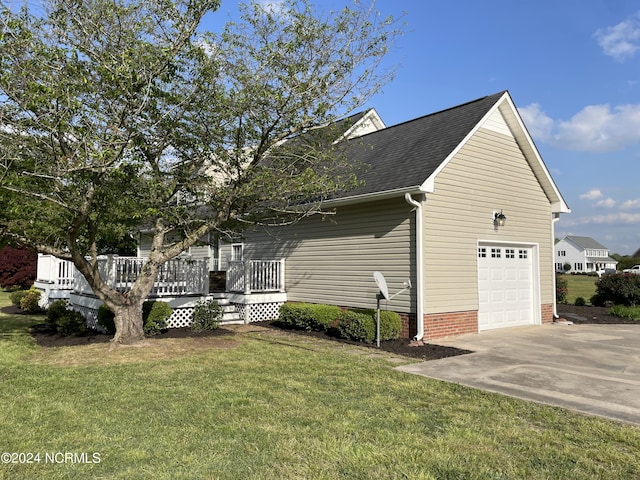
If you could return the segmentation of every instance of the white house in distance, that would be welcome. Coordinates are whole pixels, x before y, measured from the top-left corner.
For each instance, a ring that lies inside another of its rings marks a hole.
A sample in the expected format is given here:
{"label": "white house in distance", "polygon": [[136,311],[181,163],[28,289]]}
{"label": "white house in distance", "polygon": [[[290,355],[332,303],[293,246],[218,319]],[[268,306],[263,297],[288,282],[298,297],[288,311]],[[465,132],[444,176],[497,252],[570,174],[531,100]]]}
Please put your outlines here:
{"label": "white house in distance", "polygon": [[602,272],[608,269],[616,269],[618,262],[609,256],[609,249],[590,237],[576,236],[566,236],[555,244],[555,259],[556,271],[560,272],[564,271],[564,265],[568,263],[571,267],[570,272],[581,273]]}

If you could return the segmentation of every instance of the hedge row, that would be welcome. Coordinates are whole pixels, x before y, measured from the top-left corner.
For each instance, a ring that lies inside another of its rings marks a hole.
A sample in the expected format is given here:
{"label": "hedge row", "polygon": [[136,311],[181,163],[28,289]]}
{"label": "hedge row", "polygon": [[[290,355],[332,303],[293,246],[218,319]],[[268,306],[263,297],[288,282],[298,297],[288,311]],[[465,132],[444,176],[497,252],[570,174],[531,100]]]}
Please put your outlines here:
{"label": "hedge row", "polygon": [[[376,337],[376,310],[364,309],[344,310],[336,306],[320,304],[296,303],[287,303],[280,307],[279,317],[274,323],[281,327],[325,332],[330,335],[354,341],[372,343]],[[398,338],[401,332],[402,324],[399,314],[388,311],[380,311],[380,340],[389,340]]]}

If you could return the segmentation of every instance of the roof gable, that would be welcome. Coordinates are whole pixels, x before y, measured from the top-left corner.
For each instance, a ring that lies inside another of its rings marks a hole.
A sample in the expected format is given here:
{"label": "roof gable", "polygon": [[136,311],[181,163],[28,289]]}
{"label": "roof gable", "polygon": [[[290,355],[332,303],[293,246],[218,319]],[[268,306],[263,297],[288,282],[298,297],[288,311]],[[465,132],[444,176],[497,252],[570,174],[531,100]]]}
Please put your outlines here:
{"label": "roof gable", "polygon": [[340,196],[344,200],[411,192],[433,192],[435,179],[438,174],[480,127],[484,127],[513,135],[552,205],[552,212],[570,212],[550,175],[507,92],[504,91],[374,132],[346,143],[347,154],[356,162],[368,165],[369,169],[358,177],[365,181],[363,185]]}
{"label": "roof gable", "polygon": [[584,250],[585,249],[589,249],[608,250],[608,248],[603,245],[590,237],[576,236],[565,236],[563,240],[570,242]]}

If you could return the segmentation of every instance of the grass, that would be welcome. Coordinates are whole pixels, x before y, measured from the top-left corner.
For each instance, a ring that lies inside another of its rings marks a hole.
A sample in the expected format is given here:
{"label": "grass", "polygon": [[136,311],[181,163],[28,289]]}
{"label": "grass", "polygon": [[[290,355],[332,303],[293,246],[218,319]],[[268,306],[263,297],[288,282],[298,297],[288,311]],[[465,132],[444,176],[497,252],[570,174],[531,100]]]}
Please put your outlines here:
{"label": "grass", "polygon": [[[264,333],[250,326],[211,340],[205,345],[192,339],[175,339],[171,345],[155,340],[149,347],[108,350],[108,344],[44,349],[34,344],[26,329],[39,318],[0,313],[0,406],[0,443],[2,451],[41,453],[40,464],[0,464],[0,478],[206,479],[548,479],[637,478],[640,473],[640,428],[399,372],[387,356],[355,355],[352,347],[284,333]],[[84,462],[44,463],[46,453],[73,453]],[[6,295],[0,293],[0,307],[5,306]],[[96,452],[100,463],[88,463]]]}
{"label": "grass", "polygon": [[568,281],[568,290],[566,304],[575,304],[576,298],[580,297],[584,298],[587,304],[590,304],[590,300],[596,291],[595,283],[598,279],[597,277],[582,275],[577,275],[565,274],[560,276]]}
{"label": "grass", "polygon": [[636,320],[640,321],[640,306],[627,306],[617,305],[612,307],[609,311],[610,314],[614,316]]}

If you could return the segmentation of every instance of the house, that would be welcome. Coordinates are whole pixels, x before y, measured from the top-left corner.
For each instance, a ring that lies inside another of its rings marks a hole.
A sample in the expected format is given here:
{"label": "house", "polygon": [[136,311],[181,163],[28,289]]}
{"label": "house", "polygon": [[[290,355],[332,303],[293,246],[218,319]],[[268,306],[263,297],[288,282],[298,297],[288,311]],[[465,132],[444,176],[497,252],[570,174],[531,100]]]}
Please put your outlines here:
{"label": "house", "polygon": [[[355,117],[352,126],[343,133],[341,146],[352,161],[369,166],[359,177],[363,184],[322,203],[327,215],[314,215],[290,226],[252,229],[235,238],[210,238],[187,252],[192,262],[206,263],[215,276],[223,273],[225,292],[220,293],[245,322],[276,317],[280,305],[285,301],[323,303],[349,307],[376,308],[379,289],[372,274],[379,272],[385,277],[392,299],[382,302],[383,308],[399,312],[404,322],[403,336],[419,340],[521,325],[537,325],[553,321],[555,313],[554,224],[561,214],[570,212],[533,142],[508,92],[504,91],[387,128],[373,109]],[[143,240],[138,253],[144,258],[147,246]],[[400,293],[410,281],[412,288]]]}
{"label": "house", "polygon": [[563,272],[565,263],[570,266],[570,272],[580,273],[603,272],[608,269],[615,270],[618,262],[609,256],[609,249],[592,238],[580,236],[565,236],[562,240],[558,241],[555,246],[555,267],[557,272]]}
{"label": "house", "polygon": [[336,214],[311,217],[294,225],[271,230],[257,229],[245,232],[243,240],[244,259],[286,259],[285,270],[287,301],[325,303],[348,307],[375,308],[378,288],[371,274],[379,270],[386,278],[390,293],[399,292],[408,279],[414,288],[388,302],[385,308],[399,312],[405,321],[404,336],[427,340],[445,336],[512,326],[550,323],[555,315],[554,222],[569,210],[533,142],[511,98],[506,91],[352,139],[344,145],[352,159],[371,166],[361,177],[365,184],[324,203]]}

